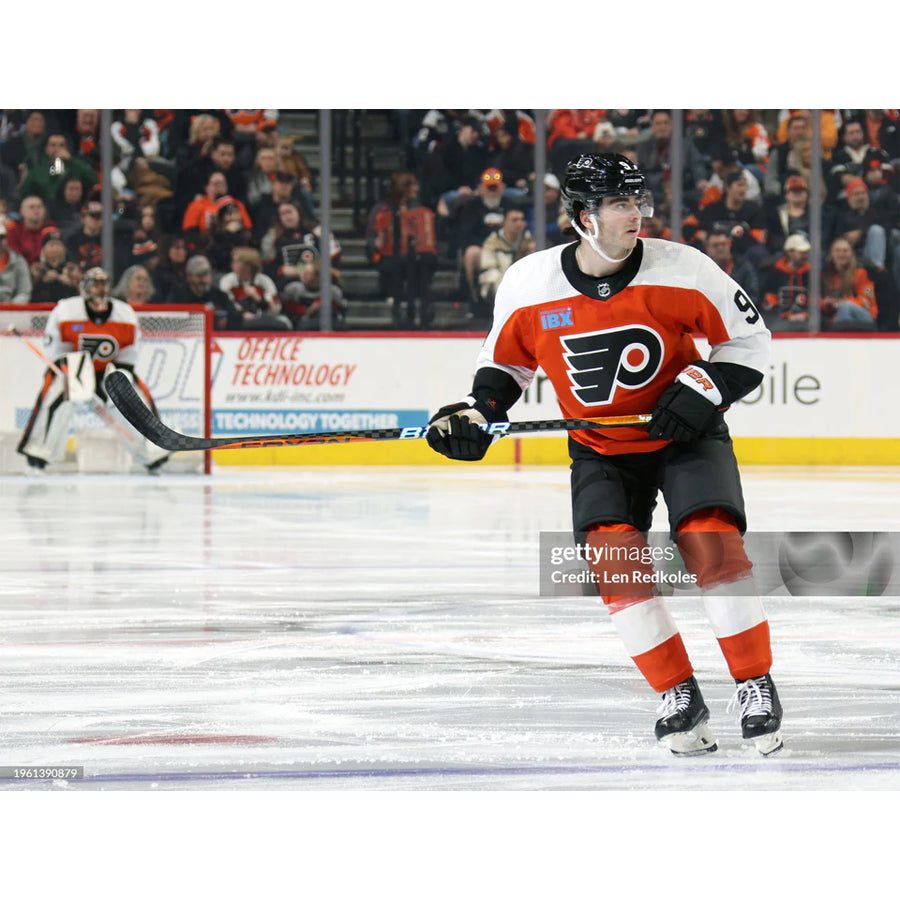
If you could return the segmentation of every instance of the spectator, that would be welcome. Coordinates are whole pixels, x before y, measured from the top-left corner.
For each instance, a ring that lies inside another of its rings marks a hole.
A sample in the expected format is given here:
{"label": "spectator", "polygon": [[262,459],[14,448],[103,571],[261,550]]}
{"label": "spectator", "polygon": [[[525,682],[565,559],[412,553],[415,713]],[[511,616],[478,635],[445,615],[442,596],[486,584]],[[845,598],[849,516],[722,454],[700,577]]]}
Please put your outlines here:
{"label": "spectator", "polygon": [[[315,259],[302,267],[298,278],[288,283],[280,294],[284,314],[289,318],[294,328],[298,330],[309,330],[319,322],[322,304],[322,264],[320,259]],[[344,299],[340,271],[330,266],[330,300],[332,312],[332,325],[339,328],[345,324],[348,305]]]}
{"label": "spectator", "polygon": [[99,109],[77,109],[72,144],[76,154],[89,162],[95,172],[99,175],[101,162],[100,157],[100,146],[101,142],[99,131],[100,122]]}
{"label": "spectator", "polygon": [[506,211],[502,226],[490,234],[482,246],[478,283],[481,304],[492,311],[497,288],[504,273],[516,261],[535,251],[536,247],[534,239],[528,228],[525,213],[517,208],[511,208]]}
{"label": "spectator", "polygon": [[138,306],[152,302],[155,292],[152,280],[148,271],[143,265],[133,265],[126,269],[112,291],[113,296],[126,301],[132,306]]}
{"label": "spectator", "polygon": [[[103,267],[102,231],[103,227],[103,205],[98,199],[89,199],[81,211],[81,226],[79,230],[70,234],[66,239],[66,243],[69,260],[78,263],[80,269],[84,272],[94,267]],[[125,258],[130,258],[130,254]]]}
{"label": "spectator", "polygon": [[247,246],[235,248],[232,252],[231,263],[231,271],[222,276],[218,286],[241,311],[241,320],[238,328],[245,330],[267,330],[284,331],[293,329],[290,320],[282,314],[276,287],[272,280],[261,271],[261,263],[259,250]]}
{"label": "spectator", "polygon": [[859,264],[851,243],[845,237],[837,237],[831,244],[822,273],[823,298],[821,304],[823,315],[823,329],[833,331],[875,331],[878,312],[874,286],[865,269]]}
{"label": "spectator", "polygon": [[805,234],[793,233],[784,240],[783,251],[767,273],[760,310],[767,326],[771,331],[807,331],[809,327],[809,275],[810,271],[809,254],[811,246]]}
{"label": "spectator", "polygon": [[[650,134],[640,140],[636,145],[636,162],[645,175],[648,189],[655,197],[662,194],[664,176],[670,169],[669,157],[672,131],[671,115],[668,110],[653,110],[650,121]],[[706,187],[710,171],[703,162],[700,154],[693,142],[686,138],[683,142],[683,192],[688,205],[695,206]]]}
{"label": "spectator", "polygon": [[161,260],[160,248],[156,241],[140,226],[134,229],[130,257],[130,266],[141,266],[146,269],[152,280]]}
{"label": "spectator", "polygon": [[[813,174],[813,145],[811,140],[803,139],[796,143],[787,157],[787,166],[785,172],[785,180],[793,175],[800,175],[806,180],[808,184],[812,184]],[[819,180],[820,191],[825,203],[829,203],[827,182],[823,174]]]}
{"label": "spectator", "polygon": [[607,110],[607,120],[613,125],[618,140],[627,146],[633,146],[649,126],[650,110],[644,109],[618,109],[614,110]]}
{"label": "spectator", "polygon": [[568,161],[584,153],[597,153],[599,149],[594,137],[598,124],[606,121],[606,109],[556,109],[549,112],[547,127],[547,145],[549,153],[549,167],[558,177],[563,174]]}
{"label": "spectator", "polygon": [[844,124],[841,145],[834,151],[829,172],[829,195],[834,201],[844,197],[847,184],[851,181],[863,177],[865,162],[870,146],[866,141],[862,123],[856,120],[850,120]]}
{"label": "spectator", "polygon": [[248,182],[248,207],[252,209],[259,201],[263,195],[271,195],[272,185],[277,168],[277,155],[274,147],[261,147],[256,152],[252,170]]}
{"label": "spectator", "polygon": [[208,257],[215,271],[222,274],[227,273],[232,267],[233,251],[237,248],[253,248],[256,243],[250,230],[246,225],[245,213],[231,196],[220,198],[218,211],[214,226],[208,233],[205,253]]}
{"label": "spectator", "polygon": [[293,139],[289,136],[276,136],[275,147],[277,158],[277,170],[291,174],[295,182],[294,197],[300,204],[301,208],[309,218],[315,218],[315,206],[312,194],[313,189],[311,172],[303,155],[297,151]]}
{"label": "spectator", "polygon": [[154,285],[154,302],[164,302],[173,303],[178,302],[178,297],[185,295],[187,291],[186,264],[188,260],[187,243],[182,235],[174,235],[163,238],[162,245],[163,249],[161,258],[157,266],[150,272]]}
{"label": "spectator", "polygon": [[189,203],[203,192],[212,172],[221,172],[227,180],[229,194],[244,205],[247,200],[246,179],[236,163],[236,151],[234,141],[220,136],[213,139],[208,156],[201,156],[190,163],[183,169],[179,171],[176,205],[177,209],[186,209]]}
{"label": "spectator", "polygon": [[[759,268],[767,255],[766,244],[766,224],[761,205],[746,201],[747,183],[745,173],[741,171],[726,175],[724,182],[724,196],[722,200],[710,204],[697,212],[701,231],[708,235],[717,230],[729,234],[735,251],[748,259],[755,268]],[[743,280],[737,279],[739,284],[745,284]],[[704,235],[697,234],[702,239]]]}
{"label": "spectator", "polygon": [[20,183],[31,169],[43,162],[46,126],[46,118],[41,110],[32,110],[27,117],[22,128],[5,142],[0,145],[0,160],[14,172]]}
{"label": "spectator", "polygon": [[500,170],[489,168],[482,173],[476,194],[462,204],[451,223],[451,249],[461,257],[463,276],[463,284],[470,307],[470,316],[474,315],[479,304],[479,295],[477,283],[482,245],[491,232],[502,226],[507,208],[517,204],[504,200],[505,187]]}
{"label": "spectator", "polygon": [[[838,142],[838,133],[841,119],[835,110],[824,109],[819,111],[820,116],[823,159],[830,160],[833,152]],[[779,119],[776,131],[776,143],[784,143],[788,138],[791,120],[797,118],[801,118],[807,121],[807,137],[812,138],[812,111],[807,109],[779,110]]]}
{"label": "spectator", "polygon": [[271,147],[274,143],[274,136],[277,129],[279,114],[276,109],[229,109],[225,111],[232,125],[232,135],[235,145],[238,166],[245,170],[250,169],[256,154],[261,147]]}
{"label": "spectator", "polygon": [[477,187],[480,175],[487,165],[488,152],[481,135],[481,122],[475,116],[468,116],[460,120],[458,131],[447,138],[446,142],[439,145],[435,152],[437,168],[432,177],[426,178],[427,197],[426,204],[431,205],[432,199],[437,198],[437,215],[446,218],[450,216],[457,200],[470,198]]}
{"label": "spectator", "polygon": [[201,113],[194,116],[190,120],[187,143],[178,149],[175,158],[176,167],[180,173],[190,169],[208,157],[214,141],[221,133],[221,121],[216,117],[208,113]]}
{"label": "spectator", "polygon": [[[320,257],[321,227],[314,221],[305,218],[300,207],[295,201],[288,199],[278,205],[276,222],[263,239],[260,252],[265,272],[275,283],[284,311],[296,328],[308,328],[317,318],[320,307],[321,287],[321,261]],[[330,290],[334,322],[340,323],[344,321],[346,305],[344,301],[341,274],[336,267],[340,257],[341,247],[334,235],[329,234],[329,266],[331,274]]]}
{"label": "spectator", "polygon": [[46,206],[40,195],[25,195],[19,206],[20,221],[12,221],[7,224],[7,247],[24,258],[29,266],[39,261],[44,228],[55,223],[48,218]]}
{"label": "spectator", "polygon": [[378,271],[380,295],[391,305],[395,326],[405,320],[407,327],[429,327],[433,318],[433,308],[430,297],[430,286],[437,267],[434,213],[419,201],[419,181],[413,172],[392,172],[384,200],[369,211],[366,234],[366,255]]}
{"label": "spectator", "polygon": [[718,110],[702,109],[689,109],[684,111],[684,131],[685,139],[693,144],[707,168],[713,153],[718,151],[725,143],[725,130]]}
{"label": "spectator", "polygon": [[494,134],[494,148],[489,157],[489,165],[500,170],[511,196],[525,197],[534,179],[534,145],[523,142],[518,136],[515,120],[505,122],[498,126]]}
{"label": "spectator", "polygon": [[80,156],[71,153],[67,136],[61,133],[49,132],[44,147],[44,157],[40,164],[31,169],[22,184],[21,193],[23,197],[29,194],[38,194],[47,205],[56,198],[59,187],[67,175],[74,174],[80,177],[86,189],[94,187],[98,182],[98,177],[89,161]]}
{"label": "spectator", "polygon": [[865,172],[864,180],[869,191],[869,201],[877,220],[885,229],[888,246],[888,256],[894,284],[900,287],[900,198],[892,185],[886,180],[885,173],[893,170],[887,161],[885,152],[872,149]]}
{"label": "spectator", "polygon": [[38,262],[31,266],[31,275],[33,287],[31,299],[32,303],[55,303],[78,292],[81,275],[80,267],[66,259],[66,248],[62,235],[55,226],[48,226],[44,231],[42,251]]}
{"label": "spectator", "polygon": [[724,198],[724,180],[729,175],[737,173],[743,173],[747,186],[746,200],[750,202],[762,202],[762,192],[760,183],[752,169],[744,166],[739,162],[737,150],[723,146],[713,151],[710,160],[710,165],[712,172],[707,185],[697,205],[699,209]]}
{"label": "spectator", "polygon": [[885,268],[887,252],[887,234],[884,226],[879,222],[876,212],[870,205],[868,188],[863,178],[855,178],[846,185],[846,205],[838,210],[833,230],[834,236],[844,237],[850,244],[857,257],[861,255],[881,272]]}
{"label": "spectator", "polygon": [[[278,204],[276,221],[263,238],[260,249],[264,270],[275,282],[280,292],[283,285],[289,281],[297,279],[303,266],[320,258],[321,226],[314,220],[306,219],[299,205],[293,199],[287,199]],[[332,232],[329,236],[329,259],[332,266],[338,266],[342,247]]]}
{"label": "spectator", "polygon": [[900,117],[897,110],[868,109],[864,111],[863,121],[868,143],[875,149],[884,150],[891,160],[900,159]]}
{"label": "spectator", "polygon": [[0,303],[27,304],[31,300],[32,292],[32,280],[27,262],[24,257],[7,247],[7,229],[5,224],[0,223]]}
{"label": "spectator", "polygon": [[184,213],[181,225],[181,229],[190,245],[200,245],[201,237],[208,234],[214,225],[219,207],[219,200],[228,195],[228,183],[224,174],[216,171],[210,173],[204,186],[204,191],[202,195],[191,201]]}
{"label": "spectator", "polygon": [[304,219],[313,218],[307,214],[304,206],[296,200],[295,195],[296,182],[293,176],[286,172],[278,170],[270,184],[270,191],[261,195],[258,201],[250,210],[250,216],[253,222],[252,231],[256,241],[261,242],[264,237],[276,224],[278,207],[284,202],[298,202],[304,213]]}
{"label": "spectator", "polygon": [[810,119],[802,115],[794,115],[788,121],[786,127],[786,136],[784,140],[776,144],[771,152],[763,184],[763,191],[766,198],[779,198],[783,195],[784,183],[788,173],[788,157],[794,150],[799,141],[811,141],[812,131]]}
{"label": "spectator", "polygon": [[214,326],[215,330],[239,330],[243,317],[242,310],[229,296],[213,283],[213,273],[211,264],[205,256],[198,254],[188,259],[185,268],[186,290],[177,293],[171,298],[171,302],[190,304],[195,303],[202,303],[213,312]]}
{"label": "spectator", "polygon": [[[770,254],[780,253],[788,236],[799,233],[807,236],[811,233],[811,219],[808,184],[802,176],[793,175],[786,178],[784,197],[784,202],[776,207],[770,204],[767,207],[767,246]],[[827,206],[823,211],[823,233],[828,234],[830,230],[831,214]]]}
{"label": "spectator", "polygon": [[[566,241],[561,235],[559,220],[560,214],[562,212],[560,183],[557,177],[551,171],[544,175],[543,194],[543,199],[545,210],[545,246],[550,247]],[[534,234],[535,229],[534,218],[535,213],[533,204],[526,207],[526,216],[529,230]]]}
{"label": "spectator", "polygon": [[704,249],[707,255],[725,272],[737,281],[754,304],[758,303],[760,295],[759,288],[759,276],[754,266],[745,259],[735,258],[732,253],[732,239],[728,231],[716,229],[708,234],[704,241]]}
{"label": "spectator", "polygon": [[79,229],[81,222],[81,211],[85,203],[86,194],[84,184],[80,176],[71,172],[65,177],[58,189],[56,198],[52,201],[48,208],[48,215],[65,236]]}
{"label": "spectator", "polygon": [[723,124],[725,143],[728,148],[736,152],[738,162],[743,166],[750,169],[759,181],[763,181],[772,147],[772,141],[765,127],[758,119],[755,111],[747,109],[725,109],[723,113]]}

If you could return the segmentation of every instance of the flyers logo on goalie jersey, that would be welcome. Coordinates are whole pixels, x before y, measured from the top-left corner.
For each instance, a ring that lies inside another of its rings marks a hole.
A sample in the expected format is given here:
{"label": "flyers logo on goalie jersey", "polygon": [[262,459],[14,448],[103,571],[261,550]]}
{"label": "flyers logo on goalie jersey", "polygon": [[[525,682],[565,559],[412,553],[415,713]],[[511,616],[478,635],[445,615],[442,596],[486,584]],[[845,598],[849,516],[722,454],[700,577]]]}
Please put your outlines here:
{"label": "flyers logo on goalie jersey", "polygon": [[664,347],[663,340],[654,329],[643,326],[627,326],[578,335],[561,337],[567,374],[572,386],[572,395],[584,406],[598,406],[610,404],[618,387],[628,390],[639,388],[649,384],[656,375],[662,363]]}

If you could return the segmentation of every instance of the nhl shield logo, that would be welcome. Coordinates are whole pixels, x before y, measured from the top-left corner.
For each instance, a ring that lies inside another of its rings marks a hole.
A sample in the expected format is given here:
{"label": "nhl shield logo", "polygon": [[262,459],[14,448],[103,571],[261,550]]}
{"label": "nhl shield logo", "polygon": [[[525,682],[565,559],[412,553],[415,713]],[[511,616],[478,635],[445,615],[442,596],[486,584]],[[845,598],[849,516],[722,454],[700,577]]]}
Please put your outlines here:
{"label": "nhl shield logo", "polygon": [[600,298],[604,299],[608,298],[611,294],[611,289],[609,284],[606,281],[597,283],[597,292]]}

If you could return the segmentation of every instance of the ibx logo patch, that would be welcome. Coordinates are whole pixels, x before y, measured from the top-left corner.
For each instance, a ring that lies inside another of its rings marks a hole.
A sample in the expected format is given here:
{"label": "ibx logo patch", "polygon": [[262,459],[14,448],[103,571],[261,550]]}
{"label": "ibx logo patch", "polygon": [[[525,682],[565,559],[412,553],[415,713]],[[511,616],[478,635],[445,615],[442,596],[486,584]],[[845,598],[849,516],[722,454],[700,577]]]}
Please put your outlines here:
{"label": "ibx logo patch", "polygon": [[644,326],[625,326],[584,334],[560,337],[573,396],[583,406],[600,406],[612,403],[617,387],[631,390],[642,387],[650,382],[661,368],[664,352],[664,344],[659,334],[651,328]]}
{"label": "ibx logo patch", "polygon": [[572,316],[573,314],[571,306],[567,307],[548,311],[541,313],[540,318],[542,330],[550,330],[573,325]]}

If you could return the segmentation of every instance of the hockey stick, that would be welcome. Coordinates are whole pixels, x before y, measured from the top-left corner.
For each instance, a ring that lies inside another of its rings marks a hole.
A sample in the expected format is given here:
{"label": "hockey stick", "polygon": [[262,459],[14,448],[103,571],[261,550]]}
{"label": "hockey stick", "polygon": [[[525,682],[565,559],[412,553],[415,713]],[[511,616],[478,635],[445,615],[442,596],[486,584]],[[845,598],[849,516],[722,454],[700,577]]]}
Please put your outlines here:
{"label": "hockey stick", "polygon": [[[124,439],[133,444],[137,441],[136,436],[124,428],[120,422],[116,421],[100,400],[95,397],[90,402],[90,409],[107,424],[119,433]],[[27,338],[14,326],[9,326],[6,332],[19,338],[27,348],[43,361],[49,370],[65,380],[69,375]]]}
{"label": "hockey stick", "polygon": [[[123,373],[115,372],[106,377],[105,386],[108,394],[126,419],[142,434],[160,448],[172,451],[194,451],[218,449],[233,449],[388,440],[424,438],[429,426],[414,426],[399,428],[295,434],[263,435],[240,438],[203,438],[180,434],[162,423],[140,399],[128,378]],[[639,425],[649,421],[649,414],[603,418],[547,420],[526,422],[500,422],[483,427],[488,433],[502,436],[513,433],[610,428]]]}

